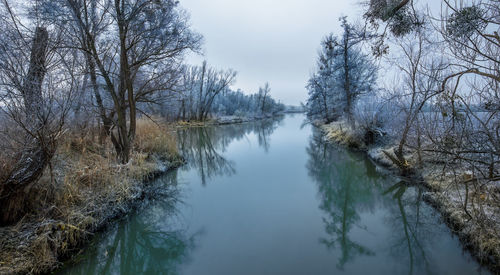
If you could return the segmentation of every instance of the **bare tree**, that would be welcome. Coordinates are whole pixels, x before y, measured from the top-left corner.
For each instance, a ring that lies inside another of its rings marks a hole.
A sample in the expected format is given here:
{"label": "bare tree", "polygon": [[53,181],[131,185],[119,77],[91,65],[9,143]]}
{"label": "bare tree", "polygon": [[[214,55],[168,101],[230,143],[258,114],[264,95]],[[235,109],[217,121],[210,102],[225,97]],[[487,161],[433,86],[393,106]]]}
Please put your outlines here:
{"label": "bare tree", "polygon": [[40,25],[33,26],[34,32],[30,32],[31,26],[23,24],[7,0],[2,2],[0,19],[2,26],[0,53],[0,85],[2,89],[1,98],[2,110],[6,119],[1,127],[15,127],[2,132],[2,136],[11,138],[10,143],[3,143],[4,154],[11,152],[12,163],[10,167],[2,167],[0,182],[0,202],[2,209],[0,216],[0,224],[13,223],[24,215],[24,199],[29,192],[29,188],[39,180],[54,154],[57,147],[57,142],[62,133],[66,115],[69,109],[69,103],[76,79],[68,71],[73,69],[68,65],[72,58],[65,51],[55,52],[59,44],[60,33],[52,38],[46,28]]}
{"label": "bare tree", "polygon": [[[176,86],[181,68],[181,62],[185,52],[189,50],[198,51],[201,41],[201,36],[193,32],[189,28],[187,15],[179,9],[177,1],[169,0],[156,1],[150,0],[122,0],[118,1],[100,0],[60,0],[59,4],[63,15],[71,20],[74,29],[78,30],[77,47],[85,54],[94,89],[94,93],[106,136],[110,136],[120,161],[124,163],[128,163],[135,136],[137,113],[141,111],[138,106],[141,102],[152,103],[157,101],[158,95],[172,90]],[[98,87],[100,81],[110,101],[110,108],[106,108]]]}
{"label": "bare tree", "polygon": [[193,119],[197,119],[201,121],[207,119],[212,110],[212,106],[217,96],[228,89],[231,84],[234,83],[236,76],[236,72],[231,69],[225,71],[221,70],[219,71],[213,68],[208,67],[207,63],[205,60],[200,67],[194,66],[189,68],[185,71],[184,84],[183,82],[184,90],[183,88],[185,94],[189,94],[191,105],[195,107],[191,111],[190,117]]}
{"label": "bare tree", "polygon": [[[404,149],[407,144],[409,136],[411,130],[418,126],[418,120],[425,105],[431,99],[440,93],[440,84],[443,78],[442,75],[446,67],[441,58],[434,56],[428,52],[436,51],[437,47],[432,45],[433,41],[429,43],[426,39],[429,35],[425,32],[423,28],[413,33],[401,38],[395,43],[401,54],[401,58],[396,58],[389,62],[399,70],[401,82],[396,90],[389,98],[390,103],[400,102],[399,107],[404,120],[402,129],[398,133],[399,142],[397,147],[394,151],[395,158],[389,152],[383,151],[402,171],[406,175],[409,171],[410,167],[404,156]],[[420,133],[417,133],[417,139],[420,140]]]}
{"label": "bare tree", "polygon": [[442,82],[441,89],[443,93],[443,112],[447,113],[447,127],[442,141],[434,140],[438,151],[446,154],[451,158],[465,162],[476,172],[476,178],[493,181],[500,177],[496,167],[500,161],[500,138],[499,134],[500,108],[499,99],[500,85],[500,23],[498,19],[500,15],[500,1],[492,0],[476,1],[472,3],[461,1],[453,1],[443,0],[443,6],[437,28],[447,47],[451,71]]}
{"label": "bare tree", "polygon": [[267,81],[264,85],[264,87],[259,87],[258,98],[259,96],[259,102],[261,102],[261,108],[260,108],[262,113],[265,113],[267,107],[266,105],[266,101],[270,96],[270,92],[271,90],[268,82]]}

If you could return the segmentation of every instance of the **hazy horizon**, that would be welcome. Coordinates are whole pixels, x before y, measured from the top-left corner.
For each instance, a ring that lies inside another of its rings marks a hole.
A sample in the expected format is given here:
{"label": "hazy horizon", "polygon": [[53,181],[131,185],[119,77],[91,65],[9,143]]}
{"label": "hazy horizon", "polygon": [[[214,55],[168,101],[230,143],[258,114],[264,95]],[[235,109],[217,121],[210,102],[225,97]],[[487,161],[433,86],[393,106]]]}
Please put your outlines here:
{"label": "hazy horizon", "polygon": [[204,36],[203,56],[189,55],[187,59],[188,64],[199,65],[205,59],[210,65],[220,69],[232,68],[238,72],[237,82],[231,87],[235,89],[241,88],[245,93],[254,93],[267,81],[271,86],[271,95],[278,100],[289,105],[297,105],[301,102],[305,102],[307,97],[306,82],[315,64],[317,53],[321,39],[330,32],[337,34],[341,33],[339,17],[344,15],[349,17],[351,21],[359,19],[361,10],[358,1],[311,0],[306,2],[297,0],[286,1],[286,4],[262,0],[258,0],[250,2],[245,1],[223,0],[204,1],[200,0],[184,0],[179,3],[191,16],[192,28]]}

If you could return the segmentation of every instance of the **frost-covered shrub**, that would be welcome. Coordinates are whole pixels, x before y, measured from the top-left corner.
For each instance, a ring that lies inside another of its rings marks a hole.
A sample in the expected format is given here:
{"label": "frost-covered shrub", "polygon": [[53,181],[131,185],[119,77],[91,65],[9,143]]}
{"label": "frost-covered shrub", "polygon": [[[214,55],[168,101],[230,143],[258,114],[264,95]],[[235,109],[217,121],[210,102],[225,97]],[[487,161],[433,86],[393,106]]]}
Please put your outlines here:
{"label": "frost-covered shrub", "polygon": [[363,138],[367,145],[373,144],[381,141],[382,137],[387,136],[387,125],[390,120],[391,116],[387,106],[375,97],[370,97],[364,99],[357,107],[355,115],[355,118],[357,122],[357,127],[359,132],[358,135]]}
{"label": "frost-covered shrub", "polygon": [[476,6],[472,6],[468,7],[465,7],[454,13],[448,18],[446,28],[447,34],[456,38],[466,38],[473,34],[476,31],[481,31],[486,27],[487,23],[483,18],[485,13],[480,7]]}

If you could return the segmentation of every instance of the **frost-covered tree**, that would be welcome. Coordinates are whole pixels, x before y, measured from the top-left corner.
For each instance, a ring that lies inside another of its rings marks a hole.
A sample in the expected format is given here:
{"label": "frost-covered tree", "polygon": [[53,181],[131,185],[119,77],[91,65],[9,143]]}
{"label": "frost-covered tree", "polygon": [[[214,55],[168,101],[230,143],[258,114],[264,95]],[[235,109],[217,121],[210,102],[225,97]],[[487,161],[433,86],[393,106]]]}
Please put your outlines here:
{"label": "frost-covered tree", "polygon": [[75,75],[78,70],[77,61],[70,50],[61,48],[61,38],[64,34],[61,29],[46,22],[36,15],[29,17],[23,15],[25,11],[33,13],[33,6],[27,5],[21,8],[10,1],[5,0],[0,3],[0,143],[0,219],[0,225],[16,222],[26,213],[26,198],[30,196],[32,188],[44,173],[56,151],[59,140],[65,130],[65,123],[73,93],[80,88],[75,84],[79,79]]}
{"label": "frost-covered tree", "polygon": [[328,121],[335,119],[340,115],[344,115],[352,127],[354,127],[354,110],[357,101],[361,95],[370,93],[374,91],[377,73],[377,68],[366,54],[362,52],[361,43],[365,40],[365,35],[357,30],[354,26],[348,23],[346,17],[340,19],[344,32],[340,38],[331,34],[324,39],[321,44],[321,49],[317,63],[317,70],[309,80],[307,87],[309,91],[308,110],[309,115],[316,116],[324,118]]}
{"label": "frost-covered tree", "polygon": [[104,127],[111,138],[120,162],[128,163],[135,136],[137,114],[142,111],[137,107],[142,103],[153,103],[158,100],[158,95],[167,93],[175,87],[180,76],[184,54],[189,50],[198,51],[202,37],[190,30],[186,13],[179,6],[179,2],[174,0],[58,0],[56,1],[42,1],[44,15],[66,29],[68,34],[72,35],[72,39],[68,39],[68,47],[80,49],[85,56],[94,88],[94,95]]}
{"label": "frost-covered tree", "polygon": [[245,117],[259,117],[273,115],[284,110],[285,106],[283,104],[278,102],[268,94],[266,96],[264,108],[262,108],[262,96],[258,94],[260,93],[247,95],[240,90],[235,91],[227,90],[215,98],[213,109],[213,113],[216,115],[233,115]]}
{"label": "frost-covered tree", "polygon": [[217,70],[208,66],[206,61],[200,66],[195,66],[187,67],[185,70],[181,89],[183,94],[180,100],[181,104],[181,108],[180,112],[183,118],[186,118],[198,120],[206,120],[211,113],[214,102],[218,95],[225,93],[234,82],[236,78],[236,73],[233,69],[225,70]]}
{"label": "frost-covered tree", "polygon": [[263,87],[259,87],[258,96],[260,104],[260,109],[262,113],[265,113],[267,110],[269,106],[268,106],[267,102],[270,95],[271,90],[270,86],[268,82],[266,82]]}
{"label": "frost-covered tree", "polygon": [[366,7],[364,17],[367,22],[367,27],[372,30],[374,34],[372,36],[374,42],[372,45],[372,50],[374,55],[379,57],[388,53],[389,47],[386,42],[388,36],[402,37],[418,29],[423,23],[423,18],[418,12],[415,6],[415,0],[369,0],[364,3]]}
{"label": "frost-covered tree", "polygon": [[450,59],[450,71],[441,85],[442,112],[446,115],[446,130],[442,136],[441,142],[435,142],[439,149],[446,153],[447,157],[465,163],[476,173],[478,178],[489,180],[500,178],[500,173],[497,168],[500,164],[500,138],[499,134],[500,108],[500,30],[500,0],[460,1],[454,1],[442,0],[441,25],[440,34],[446,43],[446,52]]}
{"label": "frost-covered tree", "polygon": [[270,96],[270,86],[268,83],[255,94],[247,95],[240,90],[234,91],[230,87],[236,80],[236,73],[233,69],[223,70],[217,70],[207,65],[206,61],[200,66],[186,66],[179,87],[180,92],[168,100],[164,106],[162,112],[165,115],[174,119],[191,120],[198,120],[203,121],[215,116],[234,115],[245,117],[254,117],[271,115],[284,110],[284,105],[278,102]]}
{"label": "frost-covered tree", "polygon": [[421,151],[422,127],[423,121],[421,121],[423,111],[427,103],[442,92],[440,90],[440,85],[447,68],[446,62],[442,56],[433,53],[439,52],[440,49],[439,44],[431,40],[431,34],[423,28],[410,34],[395,40],[395,48],[399,50],[400,56],[389,61],[392,67],[396,69],[398,73],[398,81],[393,88],[388,90],[386,96],[389,96],[389,102],[393,108],[399,109],[398,114],[403,120],[400,127],[396,122],[391,126],[397,129],[398,146],[394,150],[394,156],[389,152],[384,152],[404,173],[408,173],[409,165],[404,155],[404,151],[408,144],[411,136],[415,137],[417,143],[415,147],[418,155],[418,162],[421,163]]}
{"label": "frost-covered tree", "polygon": [[441,21],[445,23],[440,31],[443,38],[447,43],[448,48],[455,60],[452,65],[456,68],[456,73],[452,74],[447,78],[445,83],[454,79],[458,79],[465,75],[474,75],[491,83],[493,87],[497,86],[500,82],[500,23],[498,19],[500,16],[500,0],[485,0],[472,3],[453,3],[450,1],[443,1],[443,12],[441,16]]}
{"label": "frost-covered tree", "polygon": [[328,83],[323,81],[323,80],[317,73],[312,75],[308,81],[306,88],[308,89],[309,98],[305,106],[307,110],[308,116],[323,119],[326,123],[331,122],[335,118],[332,113],[335,109],[329,104],[331,103],[330,90],[327,85]]}

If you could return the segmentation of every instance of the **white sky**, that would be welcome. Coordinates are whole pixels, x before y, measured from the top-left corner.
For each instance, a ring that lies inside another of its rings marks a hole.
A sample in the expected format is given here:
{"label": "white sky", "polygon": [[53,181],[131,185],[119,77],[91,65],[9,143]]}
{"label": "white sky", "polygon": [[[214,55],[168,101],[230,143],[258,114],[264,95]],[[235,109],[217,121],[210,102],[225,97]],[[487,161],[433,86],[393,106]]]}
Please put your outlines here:
{"label": "white sky", "polygon": [[321,39],[330,32],[341,34],[340,24],[338,18],[343,15],[347,15],[350,21],[361,19],[362,9],[357,0],[350,1],[346,0],[181,0],[179,4],[191,14],[192,28],[205,37],[204,56],[188,56],[188,63],[199,65],[205,58],[210,65],[220,69],[232,68],[238,72],[237,81],[233,88],[240,88],[247,93],[255,93],[267,80],[270,84],[272,96],[286,104],[296,105],[306,100],[307,92],[305,88],[306,82],[314,66]]}

